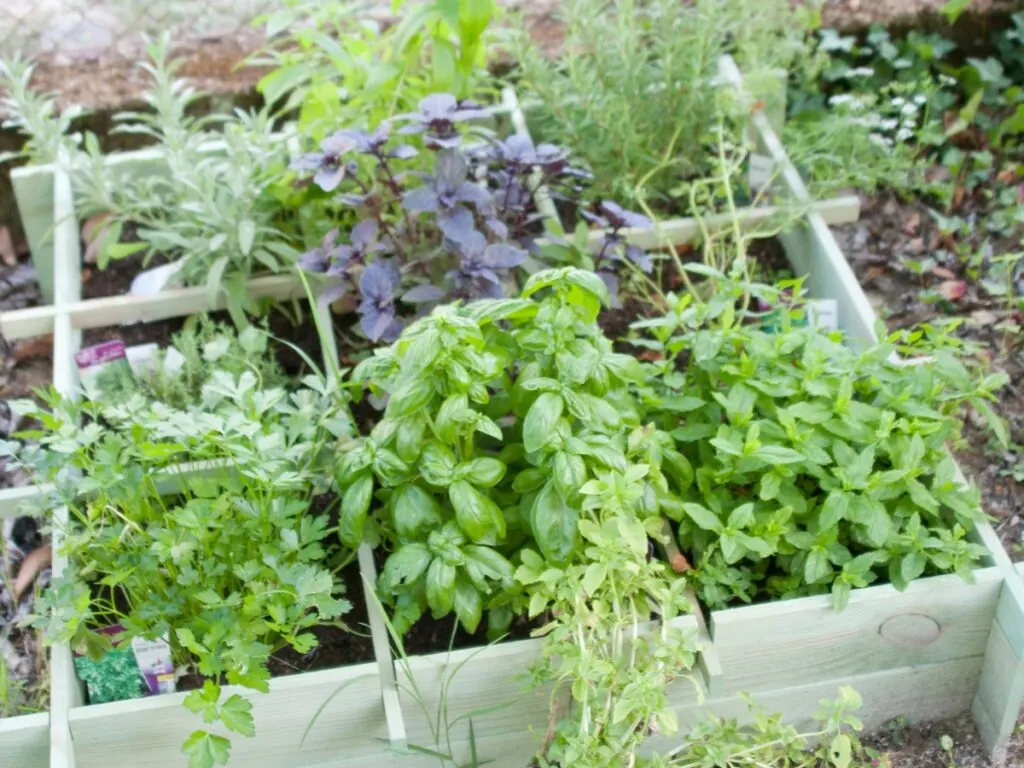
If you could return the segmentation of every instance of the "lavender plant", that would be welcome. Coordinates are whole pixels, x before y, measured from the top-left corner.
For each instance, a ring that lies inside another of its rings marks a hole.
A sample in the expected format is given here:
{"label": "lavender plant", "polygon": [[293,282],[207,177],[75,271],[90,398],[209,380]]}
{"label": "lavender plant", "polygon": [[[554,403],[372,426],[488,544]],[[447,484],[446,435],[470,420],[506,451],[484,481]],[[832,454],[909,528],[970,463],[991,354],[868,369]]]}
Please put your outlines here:
{"label": "lavender plant", "polygon": [[[361,331],[371,342],[393,342],[412,317],[421,315],[440,302],[500,297],[515,284],[511,274],[531,256],[545,257],[537,238],[547,230],[560,235],[561,225],[544,218],[535,200],[542,187],[554,198],[575,203],[589,174],[571,163],[568,152],[549,144],[534,145],[528,137],[518,134],[502,140],[477,130],[477,145],[465,147],[463,125],[490,116],[489,110],[447,94],[433,94],[420,102],[419,111],[395,116],[370,132],[346,129],[326,137],[318,151],[299,158],[292,166],[310,182],[331,195],[339,205],[357,208],[360,219],[343,244],[339,228],[328,232],[321,245],[300,256],[300,268],[332,279],[319,298],[326,303],[342,301],[359,313]],[[643,252],[628,246],[620,231],[626,226],[649,226],[649,221],[607,202],[595,213],[586,215],[594,224],[611,229],[597,260],[607,264],[627,258],[649,270],[651,261]],[[400,166],[423,152],[435,154],[433,172],[413,172]],[[418,137],[420,147],[392,140],[398,136]]]}

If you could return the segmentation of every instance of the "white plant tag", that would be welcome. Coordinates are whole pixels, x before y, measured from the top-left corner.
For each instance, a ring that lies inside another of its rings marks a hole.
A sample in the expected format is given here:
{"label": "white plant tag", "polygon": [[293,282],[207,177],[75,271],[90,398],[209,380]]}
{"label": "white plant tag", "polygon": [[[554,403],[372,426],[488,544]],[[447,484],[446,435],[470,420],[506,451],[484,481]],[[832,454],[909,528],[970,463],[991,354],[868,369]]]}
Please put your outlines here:
{"label": "white plant tag", "polygon": [[180,287],[180,282],[175,278],[183,265],[183,261],[176,261],[146,270],[138,274],[133,280],[130,288],[129,295],[153,295],[168,289]]}
{"label": "white plant tag", "polygon": [[153,369],[155,362],[155,357],[159,349],[158,343],[150,343],[148,344],[127,347],[125,351],[128,362],[134,373],[147,372]]}
{"label": "white plant tag", "polygon": [[809,301],[807,310],[809,323],[814,327],[828,331],[833,331],[838,330],[838,308],[837,301],[833,299],[822,299]]}
{"label": "white plant tag", "polygon": [[774,164],[771,158],[763,155],[752,153],[749,157],[748,182],[752,190],[756,192],[762,190],[770,183],[774,173]]}

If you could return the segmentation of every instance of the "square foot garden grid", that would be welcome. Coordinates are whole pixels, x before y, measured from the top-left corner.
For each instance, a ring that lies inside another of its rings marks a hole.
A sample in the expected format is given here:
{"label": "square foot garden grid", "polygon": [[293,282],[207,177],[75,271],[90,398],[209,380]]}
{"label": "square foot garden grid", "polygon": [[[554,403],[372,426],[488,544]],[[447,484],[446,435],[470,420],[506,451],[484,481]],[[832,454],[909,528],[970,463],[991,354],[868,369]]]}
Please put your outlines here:
{"label": "square foot garden grid", "polygon": [[[846,610],[836,614],[828,597],[811,597],[686,616],[677,622],[703,639],[697,689],[687,681],[674,682],[671,696],[683,725],[695,723],[707,709],[728,717],[746,715],[737,692],[751,692],[767,709],[781,711],[790,722],[805,722],[821,698],[850,683],[863,695],[865,724],[878,727],[899,714],[918,722],[971,710],[988,748],[997,753],[1016,721],[1024,689],[1024,586],[990,527],[983,523],[973,535],[990,551],[971,586],[952,575],[921,579],[903,593],[885,585],[855,591]],[[547,728],[551,691],[524,691],[524,671],[540,654],[541,640],[527,640],[396,661],[375,601],[368,599],[376,662],[274,679],[269,695],[252,694],[257,737],[233,740],[232,764],[264,768],[290,766],[434,766],[437,759],[405,751],[407,745],[431,746],[430,721],[443,703],[453,718],[472,712],[477,752],[498,768],[523,768]],[[70,179],[59,168],[25,168],[14,177],[40,275],[52,274],[53,305],[0,316],[0,328],[11,339],[50,333],[54,334],[54,385],[68,395],[78,387],[74,358],[83,329],[187,315],[218,306],[206,289],[180,289],[155,296],[80,301],[81,252]],[[67,646],[51,650],[51,712],[0,722],[0,754],[19,767],[86,768],[125,763],[148,768],[182,765],[180,744],[200,724],[181,704],[182,694],[87,706]],[[856,217],[856,201],[844,200],[813,204],[764,113],[755,109],[751,119],[751,137],[776,166],[776,203],[801,209],[801,224],[781,237],[795,273],[806,276],[810,297],[836,299],[840,325],[853,343],[873,339],[875,316],[827,227]],[[654,232],[632,232],[629,237],[652,246],[689,243],[700,235],[696,222],[686,219],[661,223]],[[281,300],[303,296],[300,282],[288,275],[251,280],[251,292]],[[130,174],[158,170],[159,156],[147,151],[111,157]],[[0,516],[13,514],[46,489],[0,491]],[[469,733],[465,719],[452,732],[454,756],[464,760],[469,752]],[[366,586],[376,581],[371,553],[364,547],[358,560]],[[64,508],[54,511],[55,552],[69,515]],[[775,211],[758,209],[741,212],[742,222],[753,225]],[[725,60],[722,75],[737,88],[743,87],[736,66]],[[517,129],[525,133],[525,123],[510,94],[505,100]],[[415,681],[426,711],[410,695],[410,679]],[[323,354],[337,360],[336,349]]]}

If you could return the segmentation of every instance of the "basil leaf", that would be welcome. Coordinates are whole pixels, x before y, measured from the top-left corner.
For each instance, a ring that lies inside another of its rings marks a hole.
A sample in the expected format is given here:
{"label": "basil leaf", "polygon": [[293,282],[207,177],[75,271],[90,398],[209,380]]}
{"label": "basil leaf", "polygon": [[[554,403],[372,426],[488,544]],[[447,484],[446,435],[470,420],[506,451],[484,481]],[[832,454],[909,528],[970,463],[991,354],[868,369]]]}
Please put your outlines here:
{"label": "basil leaf", "polygon": [[530,453],[541,449],[547,442],[553,434],[555,426],[562,414],[564,406],[564,402],[560,396],[554,393],[545,392],[540,394],[527,413],[523,426],[523,441],[526,451]]}
{"label": "basil leaf", "polygon": [[362,541],[365,524],[369,509],[374,487],[374,480],[372,475],[368,473],[359,477],[346,491],[342,500],[339,524],[339,537],[344,544],[352,549],[356,549]]}
{"label": "basil leaf", "polygon": [[466,481],[458,481],[449,486],[449,498],[453,506],[459,527],[472,542],[477,543],[496,544],[505,534],[505,520],[499,507],[491,500]]}

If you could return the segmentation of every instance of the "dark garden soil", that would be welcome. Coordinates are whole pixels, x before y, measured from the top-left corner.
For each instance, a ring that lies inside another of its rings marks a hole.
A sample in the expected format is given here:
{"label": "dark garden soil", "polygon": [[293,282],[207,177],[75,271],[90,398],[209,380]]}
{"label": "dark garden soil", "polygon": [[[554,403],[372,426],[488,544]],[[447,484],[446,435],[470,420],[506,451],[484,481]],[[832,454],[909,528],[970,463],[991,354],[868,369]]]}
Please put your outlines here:
{"label": "dark garden soil", "polygon": [[[439,619],[433,619],[427,612],[406,634],[402,639],[403,651],[409,656],[421,654],[441,653],[452,650],[483,647],[491,644],[486,635],[486,627],[484,621],[475,633],[469,634],[458,624],[454,615]],[[520,616],[515,618],[507,634],[499,642],[528,639],[534,629],[543,626],[542,617],[532,621]]]}
{"label": "dark garden soil", "polygon": [[[906,722],[894,721],[885,729],[880,730],[864,739],[865,744],[877,750],[888,759],[888,763],[879,761],[878,768],[986,768],[1021,768],[1024,764],[1024,726],[1018,725],[1018,729],[1011,739],[1006,759],[997,763],[989,759],[969,713],[952,720],[910,727]],[[953,741],[952,760],[943,748],[941,742],[943,736],[948,736]]]}
{"label": "dark garden soil", "polygon": [[[146,262],[143,252],[109,263],[102,269],[97,266],[83,265],[81,295],[83,300],[125,295],[129,293],[132,282],[138,274],[149,269],[168,263],[169,258],[158,254]],[[124,243],[135,238],[129,236],[123,239]]]}
{"label": "dark garden soil", "polygon": [[311,653],[303,655],[288,647],[272,656],[269,667],[274,677],[374,661],[374,654],[361,578],[357,564],[353,563],[341,572],[340,576],[345,585],[345,598],[351,602],[353,608],[341,618],[348,628],[325,626],[314,627],[310,631],[317,636],[319,644]]}
{"label": "dark garden soil", "polygon": [[[51,382],[52,360],[52,336],[45,336],[9,342],[0,336],[0,439],[9,439],[12,434],[27,426],[11,413],[6,401],[31,397],[34,390],[47,386]],[[41,300],[34,268],[29,258],[27,246],[24,242],[12,243],[6,229],[0,227],[0,241],[9,247],[1,249],[3,258],[0,264],[0,313],[38,306]],[[4,459],[0,457],[0,489],[25,485],[28,481],[23,472],[8,466]]]}
{"label": "dark garden soil", "polygon": [[[956,335],[978,346],[977,356],[993,371],[1005,371],[1011,379],[992,406],[1008,424],[1011,440],[1010,450],[997,445],[979,414],[970,413],[964,444],[956,449],[957,458],[981,490],[984,510],[995,518],[995,527],[1012,556],[1023,560],[1022,533],[1024,529],[1024,390],[1024,341],[1020,329],[1024,319],[1005,297],[991,296],[952,253],[954,244],[937,231],[926,209],[917,202],[904,202],[887,195],[864,203],[860,222],[835,228],[836,239],[879,315],[893,329],[957,318],[964,321]],[[994,242],[994,257],[1013,248],[1012,241]],[[1023,285],[1013,284],[1014,291],[1024,291]]]}

